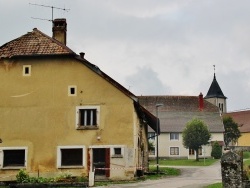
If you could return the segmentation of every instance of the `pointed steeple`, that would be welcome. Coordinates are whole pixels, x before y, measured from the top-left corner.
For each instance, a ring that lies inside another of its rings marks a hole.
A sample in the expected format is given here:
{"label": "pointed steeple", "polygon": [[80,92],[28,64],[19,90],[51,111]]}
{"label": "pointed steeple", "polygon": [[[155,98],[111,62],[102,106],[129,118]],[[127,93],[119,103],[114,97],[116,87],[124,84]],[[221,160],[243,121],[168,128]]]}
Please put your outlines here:
{"label": "pointed steeple", "polygon": [[226,103],[227,97],[225,97],[216,79],[215,72],[215,64],[214,66],[214,75],[213,80],[208,91],[206,97],[205,95],[204,99],[211,103],[215,105],[219,108],[221,114],[222,113],[226,113],[227,111],[227,101]]}
{"label": "pointed steeple", "polygon": [[216,79],[215,72],[215,64],[214,66],[214,77],[209,89],[206,96],[205,95],[204,99],[213,98],[221,98],[225,99],[228,97],[225,97]]}

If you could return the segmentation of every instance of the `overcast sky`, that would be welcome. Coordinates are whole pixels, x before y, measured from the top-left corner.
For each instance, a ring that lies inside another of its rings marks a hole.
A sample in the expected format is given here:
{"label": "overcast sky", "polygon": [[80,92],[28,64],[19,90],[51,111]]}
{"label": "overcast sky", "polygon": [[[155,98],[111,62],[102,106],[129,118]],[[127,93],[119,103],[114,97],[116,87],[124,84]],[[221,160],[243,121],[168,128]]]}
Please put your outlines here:
{"label": "overcast sky", "polygon": [[52,9],[40,6],[31,5],[30,3],[69,9],[69,12],[53,8],[53,18],[66,18],[68,26],[67,30],[67,46],[77,53],[85,52],[85,58],[94,64],[111,77],[136,95],[193,95],[198,96],[201,91],[205,97],[212,81],[214,73],[213,65],[216,66],[216,78],[224,94],[227,98],[227,105],[228,111],[232,111],[250,108],[250,62],[250,0],[245,0],[114,0],[0,0],[0,23],[1,27],[0,46],[36,28],[50,36],[52,35],[52,22],[31,18],[52,19]]}

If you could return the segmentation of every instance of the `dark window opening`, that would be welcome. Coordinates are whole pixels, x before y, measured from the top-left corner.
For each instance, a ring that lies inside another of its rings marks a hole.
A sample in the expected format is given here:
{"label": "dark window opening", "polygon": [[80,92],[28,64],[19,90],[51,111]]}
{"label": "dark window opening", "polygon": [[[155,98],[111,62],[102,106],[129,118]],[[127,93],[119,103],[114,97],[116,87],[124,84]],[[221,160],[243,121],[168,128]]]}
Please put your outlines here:
{"label": "dark window opening", "polygon": [[30,70],[29,67],[25,67],[25,71],[24,69],[25,74],[30,74]]}
{"label": "dark window opening", "polygon": [[21,166],[25,166],[25,150],[4,150],[3,153],[4,157],[3,162],[3,167],[9,167],[14,166],[12,167]]}
{"label": "dark window opening", "polygon": [[76,88],[72,87],[70,89],[70,94],[73,95],[75,94],[75,89]]}
{"label": "dark window opening", "polygon": [[64,166],[82,166],[83,164],[83,149],[79,148],[75,149],[61,149],[61,165]]}
{"label": "dark window opening", "polygon": [[87,125],[97,125],[97,109],[81,109],[79,110],[80,116],[80,125],[84,126]]}
{"label": "dark window opening", "polygon": [[121,155],[122,153],[121,152],[121,148],[114,148],[114,154],[117,155]]}

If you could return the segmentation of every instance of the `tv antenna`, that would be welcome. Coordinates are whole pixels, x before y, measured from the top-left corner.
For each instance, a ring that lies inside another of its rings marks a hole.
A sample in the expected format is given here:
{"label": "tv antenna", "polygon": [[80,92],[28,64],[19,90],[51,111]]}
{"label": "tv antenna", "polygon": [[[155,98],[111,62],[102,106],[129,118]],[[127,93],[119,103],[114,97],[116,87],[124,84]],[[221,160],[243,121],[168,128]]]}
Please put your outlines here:
{"label": "tv antenna", "polygon": [[52,6],[45,5],[32,3],[28,3],[31,5],[43,7],[47,8],[51,8],[52,12],[52,16],[51,20],[47,19],[39,18],[30,17],[33,19],[45,20],[53,22],[53,15],[54,9],[56,9],[68,12],[70,9],[63,8]]}

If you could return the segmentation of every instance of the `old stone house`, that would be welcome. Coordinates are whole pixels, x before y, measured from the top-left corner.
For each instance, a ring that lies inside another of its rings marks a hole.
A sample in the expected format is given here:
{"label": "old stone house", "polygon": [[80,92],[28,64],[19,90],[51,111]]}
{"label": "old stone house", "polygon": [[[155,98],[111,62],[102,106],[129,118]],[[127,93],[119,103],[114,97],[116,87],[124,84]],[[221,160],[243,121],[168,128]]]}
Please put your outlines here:
{"label": "old stone house", "polygon": [[245,110],[241,111],[229,112],[223,115],[228,116],[229,116],[233,118],[234,121],[238,124],[241,135],[238,140],[236,144],[238,146],[250,146],[250,110]]}
{"label": "old stone house", "polygon": [[53,24],[53,37],[48,36],[36,28],[32,31],[0,46],[0,86],[1,90],[0,97],[0,181],[13,180],[20,169],[26,169],[29,174],[34,176],[51,177],[59,176],[63,173],[69,173],[73,176],[86,176],[95,169],[96,177],[115,179],[130,179],[134,177],[138,170],[147,170],[148,155],[147,128],[156,129],[156,118],[138,103],[138,98],[102,71],[95,65],[86,60],[83,52],[78,55],[66,46],[67,38],[67,24],[65,19],[54,19]]}

